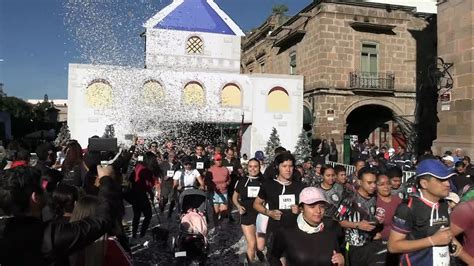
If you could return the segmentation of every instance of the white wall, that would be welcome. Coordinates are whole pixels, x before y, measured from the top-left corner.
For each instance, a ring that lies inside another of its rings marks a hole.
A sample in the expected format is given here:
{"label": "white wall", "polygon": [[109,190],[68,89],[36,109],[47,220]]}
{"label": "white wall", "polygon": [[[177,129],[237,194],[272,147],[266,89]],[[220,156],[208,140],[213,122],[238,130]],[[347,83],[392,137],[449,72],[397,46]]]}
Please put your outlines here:
{"label": "white wall", "polygon": [[[69,64],[68,102],[69,100],[68,121],[72,136],[85,146],[89,137],[93,135],[102,135],[107,124],[114,124],[116,135],[120,142],[126,134],[137,134],[144,136],[157,134],[157,128],[149,123],[164,121],[183,121],[221,123],[241,123],[241,113],[244,112],[245,123],[253,123],[244,134],[244,140],[252,143],[244,143],[244,151],[249,154],[253,154],[256,150],[263,150],[273,127],[277,128],[284,147],[293,149],[302,126],[303,106],[303,77],[299,76],[277,75],[246,75],[226,73],[196,72],[174,72],[169,70],[139,69],[123,67]],[[111,107],[101,110],[94,110],[86,105],[85,98],[85,91],[88,85],[95,79],[105,79],[112,85],[114,101]],[[291,112],[285,113],[267,113],[266,98],[270,89],[276,86],[281,86],[288,91],[291,101]],[[194,108],[184,107],[180,105],[183,89],[189,81],[197,81],[203,84],[206,98],[206,106],[202,108]],[[165,92],[165,100],[163,104],[150,105],[145,103],[141,94],[143,84],[150,79],[157,80],[163,85]],[[238,108],[223,108],[220,103],[221,95],[221,89],[228,83],[235,83],[240,87],[243,93],[242,106]]]}
{"label": "white wall", "polygon": [[[146,34],[146,64],[147,68],[161,68],[166,67],[174,70],[191,71],[204,71],[208,70],[212,71],[240,73],[240,59],[241,37],[237,36],[209,33],[156,29],[148,28]],[[189,37],[198,36],[204,41],[204,53],[200,55],[188,55],[186,52],[186,44]]]}
{"label": "white wall", "polygon": [[[273,127],[275,127],[279,135],[282,146],[293,151],[297,141],[298,135],[301,131],[303,119],[303,77],[299,76],[281,75],[255,74],[249,76],[252,82],[254,88],[253,93],[253,113],[252,136],[251,152],[253,153],[258,150],[264,150],[270,135]],[[278,86],[283,87],[289,92],[291,112],[283,112],[273,113],[267,111],[267,96],[270,90]]]}

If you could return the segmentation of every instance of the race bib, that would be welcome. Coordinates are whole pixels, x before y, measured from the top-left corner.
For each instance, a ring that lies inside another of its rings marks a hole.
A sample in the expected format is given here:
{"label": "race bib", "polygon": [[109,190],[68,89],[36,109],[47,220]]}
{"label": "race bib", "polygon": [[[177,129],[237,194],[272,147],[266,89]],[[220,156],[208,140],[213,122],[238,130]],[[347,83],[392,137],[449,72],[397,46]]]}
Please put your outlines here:
{"label": "race bib", "polygon": [[204,162],[197,162],[196,165],[196,169],[200,170],[204,169]]}
{"label": "race bib", "polygon": [[295,195],[293,194],[289,195],[279,195],[279,209],[282,210],[287,209],[291,209],[291,206],[296,204],[295,197]]}
{"label": "race bib", "polygon": [[250,198],[256,198],[258,195],[260,188],[260,187],[253,186],[249,186],[248,188],[247,186],[247,196]]}
{"label": "race bib", "polygon": [[174,171],[170,170],[168,170],[167,173],[167,177],[173,177],[174,175]]}
{"label": "race bib", "polygon": [[225,167],[228,169],[230,175],[231,173],[232,175],[233,169],[233,168],[234,167],[230,166]]}
{"label": "race bib", "polygon": [[442,246],[440,247],[433,247],[433,265],[440,266],[449,266],[450,264],[450,257],[449,250],[448,246]]}

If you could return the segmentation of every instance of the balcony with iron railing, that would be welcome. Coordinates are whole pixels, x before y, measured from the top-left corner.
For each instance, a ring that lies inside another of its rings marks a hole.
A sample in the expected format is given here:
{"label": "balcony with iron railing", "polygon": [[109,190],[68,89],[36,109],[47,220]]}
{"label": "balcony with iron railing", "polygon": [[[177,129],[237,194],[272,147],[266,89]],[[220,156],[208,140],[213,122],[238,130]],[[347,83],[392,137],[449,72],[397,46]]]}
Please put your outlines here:
{"label": "balcony with iron railing", "polygon": [[395,86],[395,75],[392,73],[383,73],[365,72],[356,71],[350,72],[349,79],[349,87],[355,91],[372,92],[376,92],[393,93]]}

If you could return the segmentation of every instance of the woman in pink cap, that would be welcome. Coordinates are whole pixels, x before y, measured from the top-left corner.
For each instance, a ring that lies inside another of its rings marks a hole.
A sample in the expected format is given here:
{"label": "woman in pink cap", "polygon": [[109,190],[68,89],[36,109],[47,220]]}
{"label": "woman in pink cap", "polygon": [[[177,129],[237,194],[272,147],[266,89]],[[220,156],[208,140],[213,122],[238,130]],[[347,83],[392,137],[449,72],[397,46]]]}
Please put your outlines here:
{"label": "woman in pink cap", "polygon": [[340,244],[338,240],[342,235],[342,231],[337,222],[329,218],[325,218],[324,215],[328,203],[320,189],[313,187],[307,187],[302,190],[299,196],[299,207],[301,211],[297,218],[297,227],[281,230],[275,235],[274,244],[270,252],[270,265],[282,265],[282,261],[286,261],[287,265],[316,265],[321,266],[344,265],[344,257],[339,251]]}

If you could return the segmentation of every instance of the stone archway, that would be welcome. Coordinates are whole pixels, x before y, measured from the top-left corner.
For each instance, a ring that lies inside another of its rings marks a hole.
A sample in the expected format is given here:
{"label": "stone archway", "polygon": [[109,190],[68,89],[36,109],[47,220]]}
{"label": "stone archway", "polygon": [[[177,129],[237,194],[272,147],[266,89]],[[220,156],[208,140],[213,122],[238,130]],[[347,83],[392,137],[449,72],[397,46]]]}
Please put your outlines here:
{"label": "stone archway", "polygon": [[[386,106],[373,104],[366,104],[358,107],[354,109],[347,115],[346,120],[346,128],[345,135],[357,135],[359,140],[363,140],[367,139],[372,132],[379,128],[384,128],[387,122],[394,120],[394,111]],[[387,131],[388,133],[388,126]]]}

